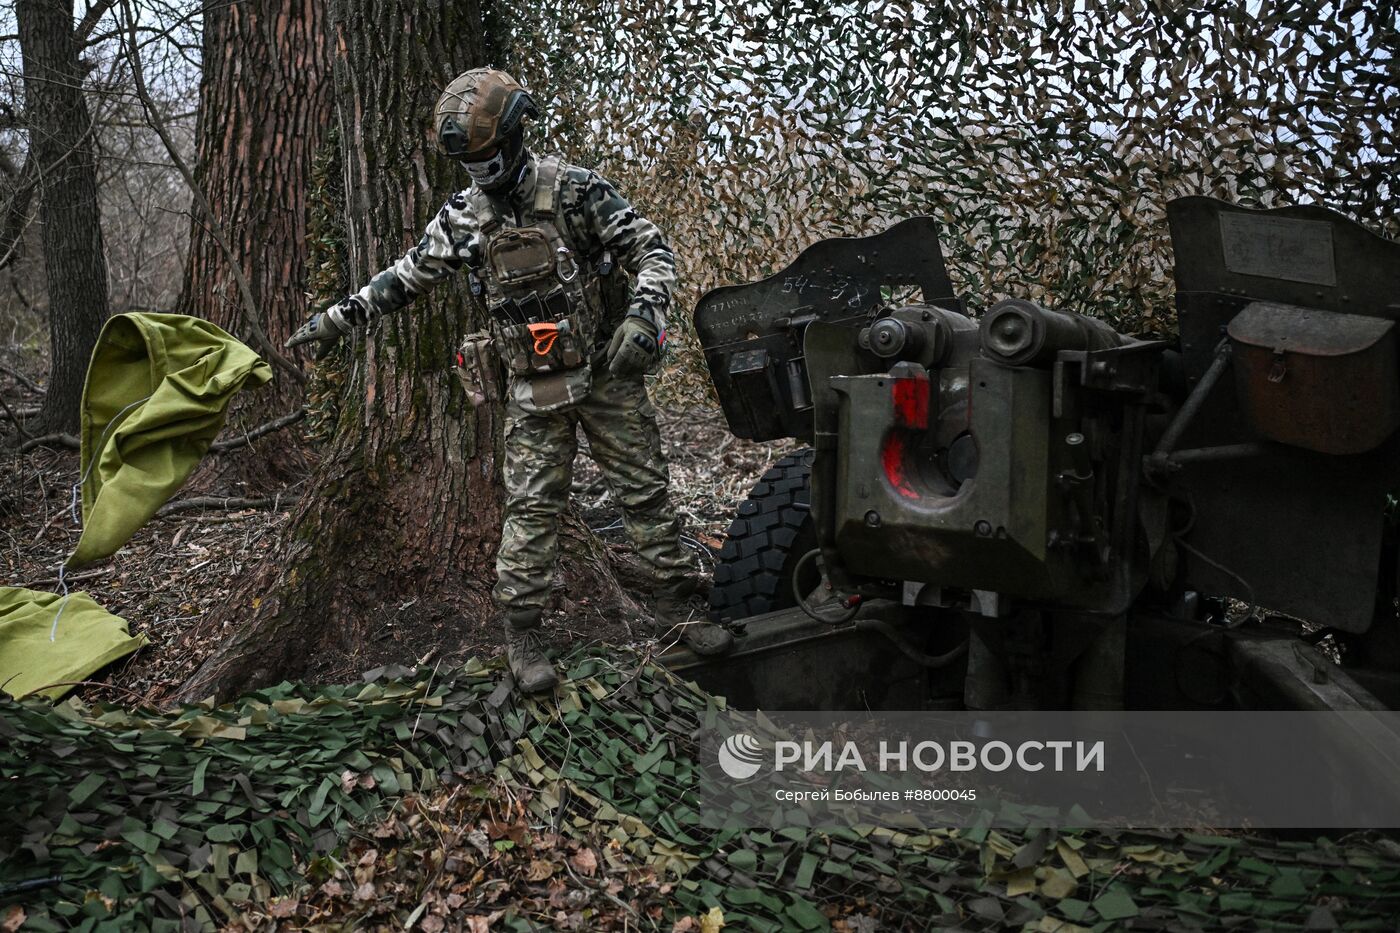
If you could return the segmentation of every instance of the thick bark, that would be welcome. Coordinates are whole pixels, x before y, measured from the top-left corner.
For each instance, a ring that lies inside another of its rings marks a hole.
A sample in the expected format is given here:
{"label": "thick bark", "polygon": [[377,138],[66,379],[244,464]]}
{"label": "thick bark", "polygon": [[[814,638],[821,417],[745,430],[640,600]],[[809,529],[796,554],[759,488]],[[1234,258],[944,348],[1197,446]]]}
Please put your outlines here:
{"label": "thick bark", "polygon": [[[181,690],[183,698],[221,695],[299,675],[318,652],[343,650],[361,638],[368,610],[408,595],[431,598],[453,590],[473,613],[486,613],[500,513],[491,418],[475,418],[450,369],[450,352],[471,321],[464,288],[448,283],[381,325],[369,339],[358,341],[340,397],[335,435],[273,557],[252,571],[232,600],[207,623],[230,637]],[[335,101],[345,183],[346,257],[350,278],[363,282],[413,245],[446,194],[460,184],[449,163],[431,154],[425,126],[438,89],[459,72],[484,61],[480,12],[474,3],[439,4],[428,0],[331,0]]]}
{"label": "thick bark", "polygon": [[22,54],[26,103],[25,117],[30,139],[29,159],[39,168],[39,215],[46,276],[51,340],[51,370],[39,426],[43,432],[77,432],[82,388],[91,351],[108,313],[108,285],[97,197],[96,168],[88,108],[83,93],[83,72],[78,59],[79,44],[74,37],[73,5],[47,0],[18,0],[16,10]]}
{"label": "thick bark", "polygon": [[[333,119],[326,0],[249,0],[239,3],[205,0],[196,180],[230,243],[249,284],[263,330],[277,347],[300,325],[307,311],[307,200],[313,159]],[[236,335],[246,332],[245,310],[226,255],[205,217],[194,218],[180,310],[208,318]],[[284,431],[264,438],[248,449],[212,460],[199,485],[226,485],[234,479],[258,488],[278,486],[305,469],[300,431]],[[229,422],[231,430],[252,427],[301,406],[304,390],[279,369],[271,386],[236,398]]]}

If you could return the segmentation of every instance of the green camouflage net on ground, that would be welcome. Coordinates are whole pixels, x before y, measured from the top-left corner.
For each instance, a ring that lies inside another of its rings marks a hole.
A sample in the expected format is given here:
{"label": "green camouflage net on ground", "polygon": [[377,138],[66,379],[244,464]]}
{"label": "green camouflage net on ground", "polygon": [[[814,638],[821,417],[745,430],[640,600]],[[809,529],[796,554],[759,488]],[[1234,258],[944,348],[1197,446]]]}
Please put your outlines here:
{"label": "green camouflage net on ground", "polygon": [[[682,319],[705,289],[768,275],[821,237],[870,234],[907,215],[930,214],[944,226],[943,246],[954,283],[976,310],[1005,297],[1023,297],[1106,318],[1130,332],[1173,331],[1171,257],[1164,207],[1175,196],[1205,194],[1261,206],[1322,202],[1391,237],[1400,233],[1400,188],[1394,115],[1399,111],[1397,6],[1393,3],[1215,0],[1203,2],[969,3],[871,0],[835,5],[765,0],[543,0],[500,19],[518,24],[507,59],[542,101],[546,145],[607,174],[668,233],[680,258]],[[701,388],[695,356],[669,377]]]}
{"label": "green camouflage net on ground", "polygon": [[[430,789],[459,775],[496,775],[511,786],[534,790],[527,803],[541,832],[608,837],[627,858],[672,879],[675,916],[703,914],[718,906],[730,926],[755,930],[840,928],[1105,929],[1131,920],[1145,928],[1391,928],[1400,912],[1400,846],[1385,838],[1302,841],[1164,833],[940,831],[917,835],[866,828],[827,832],[802,828],[717,831],[707,827],[694,793],[699,734],[723,703],[630,655],[575,658],[558,703],[517,702],[497,669],[474,663],[457,672],[381,672],[362,685],[314,688],[281,685],[220,708],[190,707],[170,713],[3,701],[0,723],[0,915],[22,904],[31,929],[179,927],[180,919],[205,927],[303,885],[355,830],[407,793]],[[534,921],[507,911],[497,926],[527,930]]]}

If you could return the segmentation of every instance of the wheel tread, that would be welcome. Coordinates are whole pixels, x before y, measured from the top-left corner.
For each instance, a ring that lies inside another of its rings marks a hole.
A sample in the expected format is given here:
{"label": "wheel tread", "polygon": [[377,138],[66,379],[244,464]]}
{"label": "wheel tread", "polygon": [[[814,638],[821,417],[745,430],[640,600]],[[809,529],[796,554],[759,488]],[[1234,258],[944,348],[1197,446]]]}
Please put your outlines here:
{"label": "wheel tread", "polygon": [[764,473],[737,510],[737,517],[731,522],[717,560],[710,600],[710,614],[715,621],[731,621],[780,609],[792,604],[787,581],[793,565],[802,555],[794,549],[814,547],[815,530],[811,527],[810,496],[811,451],[803,450],[782,458]]}

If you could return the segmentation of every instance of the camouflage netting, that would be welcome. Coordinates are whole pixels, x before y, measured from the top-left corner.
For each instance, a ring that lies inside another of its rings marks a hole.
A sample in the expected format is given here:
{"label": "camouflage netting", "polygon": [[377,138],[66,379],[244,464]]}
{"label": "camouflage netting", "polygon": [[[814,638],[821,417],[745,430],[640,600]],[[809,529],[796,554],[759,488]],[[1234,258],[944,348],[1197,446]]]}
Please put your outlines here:
{"label": "camouflage netting", "polygon": [[[770,830],[710,830],[694,793],[698,733],[719,711],[721,702],[636,659],[576,658],[558,704],[517,703],[497,670],[475,663],[453,673],[382,672],[363,685],[313,689],[283,685],[221,708],[190,707],[170,714],[4,701],[0,711],[0,922],[20,904],[32,929],[156,926],[211,925],[327,875],[339,857],[360,865],[364,846],[345,848],[349,836],[408,792],[429,790],[462,774],[489,775],[526,790],[534,832],[607,838],[602,858],[649,865],[676,885],[669,893],[675,916],[720,912],[731,927],[757,930],[926,928],[1062,930],[1132,925],[1147,929],[1233,928],[1391,928],[1400,911],[1400,849],[1391,840],[1362,837],[1294,841],[1170,833],[1102,834],[1054,832],[941,831],[915,835],[865,827],[833,832],[794,826]],[[498,927],[528,929],[544,919],[506,910]],[[435,885],[447,865],[423,860],[423,890]],[[471,874],[479,869],[468,843],[449,852]],[[408,922],[417,898],[410,896],[397,922]]]}
{"label": "camouflage netting", "polygon": [[[944,248],[955,284],[976,309],[1012,295],[1105,317],[1131,332],[1173,331],[1165,203],[1178,195],[1207,194],[1260,206],[1323,202],[1392,237],[1400,233],[1400,190],[1394,115],[1399,109],[1397,5],[1368,2],[1158,2],[997,4],[868,0],[840,5],[722,0],[547,0],[520,10],[512,65],[542,101],[548,145],[611,176],[671,237],[681,260],[683,309],[710,287],[769,275],[817,238],[873,233],[898,217],[928,213],[944,224]],[[701,385],[692,354],[680,382]]]}

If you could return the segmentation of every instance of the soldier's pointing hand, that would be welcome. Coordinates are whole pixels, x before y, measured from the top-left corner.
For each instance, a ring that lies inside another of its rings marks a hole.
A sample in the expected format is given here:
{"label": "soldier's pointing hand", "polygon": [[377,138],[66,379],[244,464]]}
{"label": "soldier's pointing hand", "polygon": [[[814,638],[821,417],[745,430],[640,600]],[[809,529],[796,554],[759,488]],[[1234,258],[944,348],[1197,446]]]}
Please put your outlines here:
{"label": "soldier's pointing hand", "polygon": [[315,355],[318,360],[327,353],[331,347],[349,333],[353,328],[347,306],[350,299],[345,299],[324,310],[313,313],[307,321],[286,341],[284,348],[290,349],[303,344],[316,342]]}

